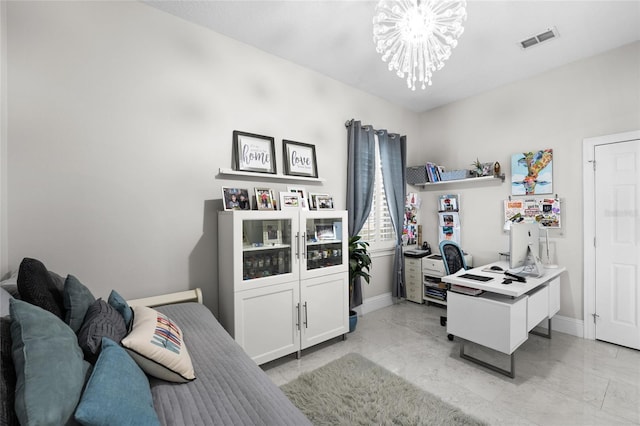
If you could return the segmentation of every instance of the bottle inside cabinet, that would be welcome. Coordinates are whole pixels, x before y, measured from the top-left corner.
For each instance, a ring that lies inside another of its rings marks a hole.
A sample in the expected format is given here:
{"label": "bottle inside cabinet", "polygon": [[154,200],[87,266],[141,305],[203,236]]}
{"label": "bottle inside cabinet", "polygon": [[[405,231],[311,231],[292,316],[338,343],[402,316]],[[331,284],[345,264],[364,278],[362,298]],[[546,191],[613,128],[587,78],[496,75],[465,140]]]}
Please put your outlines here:
{"label": "bottle inside cabinet", "polygon": [[249,280],[292,272],[291,255],[291,222],[288,218],[279,220],[244,220],[243,225],[243,280]]}
{"label": "bottle inside cabinet", "polygon": [[338,218],[311,218],[306,221],[306,269],[309,270],[323,268],[342,264],[343,260],[342,243],[342,221]]}

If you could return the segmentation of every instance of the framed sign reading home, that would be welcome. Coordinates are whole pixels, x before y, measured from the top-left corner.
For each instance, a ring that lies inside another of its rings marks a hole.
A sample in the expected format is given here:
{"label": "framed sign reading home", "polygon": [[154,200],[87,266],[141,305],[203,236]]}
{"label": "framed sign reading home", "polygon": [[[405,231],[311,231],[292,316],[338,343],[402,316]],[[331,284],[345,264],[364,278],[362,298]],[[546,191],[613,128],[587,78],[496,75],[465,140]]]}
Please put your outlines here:
{"label": "framed sign reading home", "polygon": [[284,161],[284,172],[286,175],[318,178],[317,168],[315,147],[314,145],[287,140],[283,140]]}
{"label": "framed sign reading home", "polygon": [[259,135],[235,130],[233,133],[233,143],[234,147],[233,152],[234,165],[236,170],[265,173],[276,174],[275,142],[273,137]]}

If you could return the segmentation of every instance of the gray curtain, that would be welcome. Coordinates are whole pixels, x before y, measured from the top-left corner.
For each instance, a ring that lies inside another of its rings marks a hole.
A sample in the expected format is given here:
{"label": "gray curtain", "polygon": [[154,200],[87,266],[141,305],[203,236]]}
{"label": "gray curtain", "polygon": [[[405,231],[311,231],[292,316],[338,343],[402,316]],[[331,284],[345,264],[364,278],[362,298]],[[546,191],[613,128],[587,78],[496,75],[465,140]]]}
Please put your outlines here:
{"label": "gray curtain", "polygon": [[388,207],[397,238],[396,242],[392,288],[392,296],[406,298],[406,292],[404,274],[404,259],[402,251],[402,240],[404,220],[405,193],[406,183],[406,136],[401,136],[397,134],[388,134],[386,130],[378,130],[378,136],[384,186]]}
{"label": "gray curtain", "polygon": [[[350,237],[358,234],[362,228],[370,212],[373,195],[373,190],[375,178],[375,148],[374,131],[371,126],[362,126],[360,121],[351,120],[345,123],[348,135],[347,196],[348,224],[348,233]],[[361,278],[357,277],[354,284],[353,295],[351,295],[351,308],[362,304],[362,295]]]}

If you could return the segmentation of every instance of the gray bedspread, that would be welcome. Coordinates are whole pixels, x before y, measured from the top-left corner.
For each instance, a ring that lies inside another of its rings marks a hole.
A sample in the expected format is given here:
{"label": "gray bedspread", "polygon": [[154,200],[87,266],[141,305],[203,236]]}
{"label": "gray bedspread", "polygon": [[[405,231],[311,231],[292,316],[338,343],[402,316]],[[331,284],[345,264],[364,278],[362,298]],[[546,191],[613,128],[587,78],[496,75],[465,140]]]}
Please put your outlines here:
{"label": "gray bedspread", "polygon": [[195,303],[185,303],[164,306],[156,308],[174,320],[182,329],[186,346],[190,354],[195,371],[196,380],[183,384],[171,383],[151,378],[150,382],[155,408],[162,424],[171,425],[311,425],[309,421],[288,399],[282,392],[229,335],[205,306]]}

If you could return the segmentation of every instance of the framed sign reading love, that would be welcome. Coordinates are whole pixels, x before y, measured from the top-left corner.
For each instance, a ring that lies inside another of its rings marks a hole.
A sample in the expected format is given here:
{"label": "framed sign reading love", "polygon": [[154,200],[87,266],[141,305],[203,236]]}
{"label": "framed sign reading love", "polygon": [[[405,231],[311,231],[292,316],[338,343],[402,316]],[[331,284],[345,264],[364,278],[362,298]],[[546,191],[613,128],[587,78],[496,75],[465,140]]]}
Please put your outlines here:
{"label": "framed sign reading love", "polygon": [[284,165],[284,173],[287,175],[318,178],[315,147],[314,145],[287,140],[283,140],[283,147],[285,164]]}
{"label": "framed sign reading love", "polygon": [[233,150],[235,170],[265,173],[276,174],[275,143],[273,137],[265,136],[238,131],[233,131],[234,152]]}

